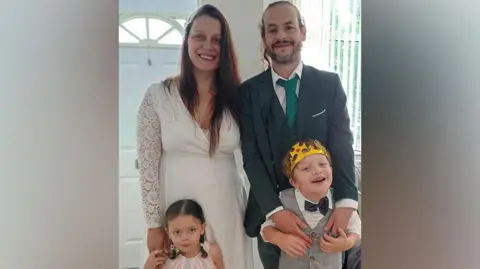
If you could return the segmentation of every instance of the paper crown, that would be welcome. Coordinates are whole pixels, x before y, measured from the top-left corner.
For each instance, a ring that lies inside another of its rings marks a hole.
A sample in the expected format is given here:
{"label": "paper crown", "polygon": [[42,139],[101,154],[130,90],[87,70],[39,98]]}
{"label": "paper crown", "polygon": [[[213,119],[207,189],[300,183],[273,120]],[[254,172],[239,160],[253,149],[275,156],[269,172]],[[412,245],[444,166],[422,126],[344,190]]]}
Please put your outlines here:
{"label": "paper crown", "polygon": [[285,171],[288,177],[291,177],[293,170],[300,161],[307,157],[311,155],[317,154],[321,154],[326,156],[330,163],[330,155],[326,148],[317,140],[308,140],[310,141],[299,142],[293,145],[290,150],[287,156],[288,156],[286,162],[286,167]]}

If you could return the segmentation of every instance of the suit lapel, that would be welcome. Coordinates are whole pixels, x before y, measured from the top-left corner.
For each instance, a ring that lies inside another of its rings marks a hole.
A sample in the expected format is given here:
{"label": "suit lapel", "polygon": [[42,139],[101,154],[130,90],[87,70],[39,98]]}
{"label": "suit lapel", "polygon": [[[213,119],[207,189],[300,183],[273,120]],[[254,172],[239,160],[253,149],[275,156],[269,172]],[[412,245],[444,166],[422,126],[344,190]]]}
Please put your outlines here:
{"label": "suit lapel", "polygon": [[262,115],[267,115],[265,112],[270,109],[270,105],[272,100],[272,98],[275,94],[274,88],[272,82],[271,74],[271,70],[269,67],[262,75],[261,84],[259,85],[259,89],[258,93],[259,97],[259,101],[261,109]]}
{"label": "suit lapel", "polygon": [[279,130],[283,130],[282,129],[286,123],[287,125],[287,119],[276,94],[273,83],[271,73],[271,69],[268,69],[266,73],[262,82],[261,94],[262,114],[265,119],[265,125],[268,132],[268,137],[271,145],[278,145],[280,139]]}
{"label": "suit lapel", "polygon": [[[275,178],[273,162],[271,153],[272,137],[272,126],[276,125],[274,117],[271,114],[272,101],[274,101],[273,97],[276,97],[274,89],[272,82],[271,74],[271,70],[268,69],[261,74],[261,79],[258,85],[257,93],[260,117],[262,126],[264,128],[258,128],[257,132],[257,136],[259,149],[264,160],[267,168],[271,176],[271,180]],[[276,184],[275,182],[272,183]]]}
{"label": "suit lapel", "polygon": [[266,125],[267,129],[272,130],[279,130],[283,125],[286,121],[286,117],[281,106],[275,91],[272,79],[271,72],[270,68],[263,74],[262,84],[260,85],[260,89],[259,93],[260,97],[261,110],[263,117],[267,120]]}

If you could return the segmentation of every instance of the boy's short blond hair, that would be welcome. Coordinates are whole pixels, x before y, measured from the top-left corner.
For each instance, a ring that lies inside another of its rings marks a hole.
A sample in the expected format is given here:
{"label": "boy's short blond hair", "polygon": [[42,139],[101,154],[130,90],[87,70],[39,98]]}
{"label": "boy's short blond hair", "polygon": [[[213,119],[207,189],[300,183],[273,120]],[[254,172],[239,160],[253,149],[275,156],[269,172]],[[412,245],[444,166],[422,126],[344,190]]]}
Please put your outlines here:
{"label": "boy's short blond hair", "polygon": [[320,154],[325,155],[331,166],[331,159],[330,154],[326,148],[322,143],[317,140],[309,139],[301,140],[293,145],[283,159],[283,168],[285,175],[291,179],[293,171],[297,165],[300,161],[308,156],[315,154]]}

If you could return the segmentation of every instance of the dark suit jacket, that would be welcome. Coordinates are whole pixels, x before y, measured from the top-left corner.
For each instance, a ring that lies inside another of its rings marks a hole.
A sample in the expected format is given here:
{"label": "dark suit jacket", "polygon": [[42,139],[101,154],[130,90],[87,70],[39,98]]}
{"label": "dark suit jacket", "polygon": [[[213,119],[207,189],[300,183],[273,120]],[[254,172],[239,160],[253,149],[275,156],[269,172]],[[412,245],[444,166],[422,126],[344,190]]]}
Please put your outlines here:
{"label": "dark suit jacket", "polygon": [[[244,167],[251,186],[247,206],[244,223],[247,234],[251,237],[258,236],[261,224],[265,221],[265,215],[281,205],[278,196],[279,192],[289,187],[288,179],[279,175],[278,168],[282,158],[275,154],[276,150],[271,147],[272,141],[282,134],[278,120],[271,120],[272,106],[275,105],[281,108],[273,86],[271,70],[270,69],[246,81],[242,85],[243,102],[240,115],[242,148]],[[296,139],[317,139],[325,145],[330,152],[333,165],[333,180],[332,187],[335,191],[335,200],[346,198],[358,200],[358,194],[354,179],[355,175],[353,146],[353,138],[350,128],[350,121],[346,107],[346,95],[343,89],[338,75],[333,73],[318,70],[304,64],[300,85],[296,125]]]}

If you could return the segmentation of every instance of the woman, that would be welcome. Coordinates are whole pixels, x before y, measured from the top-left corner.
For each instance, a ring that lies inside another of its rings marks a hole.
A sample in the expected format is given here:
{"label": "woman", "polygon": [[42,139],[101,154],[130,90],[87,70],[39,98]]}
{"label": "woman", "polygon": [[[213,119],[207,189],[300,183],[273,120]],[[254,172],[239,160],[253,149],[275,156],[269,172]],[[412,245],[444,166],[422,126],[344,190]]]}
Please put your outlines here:
{"label": "woman", "polygon": [[186,26],[182,50],[180,75],[152,85],[148,88],[138,113],[138,156],[143,205],[148,227],[147,244],[149,251],[166,248],[168,243],[167,236],[162,228],[164,209],[175,200],[188,198],[197,200],[204,209],[207,222],[206,240],[217,242],[221,249],[226,268],[231,269],[253,269],[251,242],[245,235],[243,221],[245,198],[241,196],[245,191],[233,153],[239,147],[240,141],[238,123],[237,97],[240,81],[237,69],[237,64],[228,23],[219,10],[211,5],[204,5],[195,13]]}

